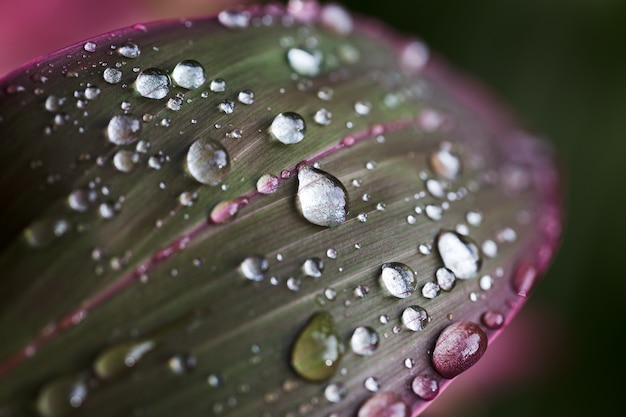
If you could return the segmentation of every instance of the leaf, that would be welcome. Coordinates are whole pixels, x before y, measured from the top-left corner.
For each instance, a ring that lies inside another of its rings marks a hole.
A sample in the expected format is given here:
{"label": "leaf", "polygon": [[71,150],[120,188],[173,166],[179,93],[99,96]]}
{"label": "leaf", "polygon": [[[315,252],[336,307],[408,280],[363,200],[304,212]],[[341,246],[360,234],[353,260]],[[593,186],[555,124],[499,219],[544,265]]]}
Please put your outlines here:
{"label": "leaf", "polygon": [[367,417],[381,412],[418,413],[459,373],[471,366],[519,309],[552,257],[559,240],[561,215],[558,176],[549,146],[522,130],[498,103],[430,54],[425,45],[333,5],[296,8],[277,5],[223,12],[216,17],[137,25],[67,47],[7,76],[0,85],[2,218],[0,266],[0,328],[5,336],[0,350],[0,410],[9,415],[206,415],[247,416],[352,414]]}

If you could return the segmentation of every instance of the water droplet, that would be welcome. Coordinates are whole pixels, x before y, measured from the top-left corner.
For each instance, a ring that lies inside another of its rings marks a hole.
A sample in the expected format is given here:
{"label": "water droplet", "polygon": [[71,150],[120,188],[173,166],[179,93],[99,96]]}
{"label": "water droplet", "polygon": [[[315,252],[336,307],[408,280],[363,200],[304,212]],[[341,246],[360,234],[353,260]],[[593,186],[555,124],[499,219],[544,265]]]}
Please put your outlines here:
{"label": "water droplet", "polygon": [[228,28],[233,29],[244,29],[248,27],[250,22],[250,12],[245,11],[224,10],[218,14],[218,19],[221,24]]}
{"label": "water droplet", "polygon": [[447,291],[451,291],[455,285],[456,281],[456,277],[452,271],[446,268],[442,267],[436,271],[436,277],[437,283],[441,290]]}
{"label": "water droplet", "polygon": [[332,403],[338,403],[346,397],[348,391],[346,387],[343,383],[334,383],[327,386],[324,391],[324,395],[327,400]]}
{"label": "water droplet", "polygon": [[424,329],[430,319],[429,315],[425,309],[419,306],[408,306],[403,312],[401,316],[401,320],[404,326],[408,329],[414,331],[420,331]]}
{"label": "water droplet", "polygon": [[442,231],[437,237],[436,245],[440,256],[444,264],[444,266],[453,272],[456,278],[461,279],[468,279],[476,277],[482,264],[482,259],[479,252],[478,247],[469,237],[464,236],[452,231]]}
{"label": "water droplet", "polygon": [[538,277],[538,272],[536,268],[532,265],[526,262],[521,262],[517,267],[513,276],[512,285],[514,290],[518,295],[522,297],[526,297],[534,286]]}
{"label": "water droplet", "polygon": [[356,296],[354,297],[363,298],[369,293],[369,287],[365,285],[360,284],[354,289],[353,294]]}
{"label": "water droplet", "polygon": [[441,181],[434,179],[429,179],[425,181],[425,185],[427,190],[433,197],[438,198],[444,198],[446,195],[446,186]]}
{"label": "water droplet", "polygon": [[175,84],[183,88],[190,89],[197,89],[205,83],[206,79],[205,71],[202,65],[198,62],[194,60],[185,60],[177,63],[172,72],[172,78]]}
{"label": "water droplet", "polygon": [[168,367],[171,372],[177,375],[183,375],[188,373],[192,371],[196,367],[197,361],[194,355],[187,354],[183,354],[172,356],[168,361]]}
{"label": "water droplet", "polygon": [[241,104],[249,105],[254,103],[254,100],[255,96],[253,92],[248,90],[244,90],[239,92],[238,97],[239,102],[243,103]]}
{"label": "water droplet", "polygon": [[482,213],[475,211],[468,211],[466,214],[465,218],[468,224],[472,226],[477,227],[482,223],[483,217]]}
{"label": "water droplet", "polygon": [[304,119],[299,114],[292,112],[286,112],[284,113],[279,113],[274,119],[270,127],[270,131],[274,138],[284,144],[294,144],[303,140],[306,129]]}
{"label": "water droplet", "polygon": [[140,361],[142,357],[155,348],[155,342],[150,340],[131,342],[124,343],[110,347],[101,353],[96,359],[94,363],[94,371],[99,378],[106,379],[110,379],[119,376],[135,365]]}
{"label": "water droplet", "polygon": [[210,139],[198,139],[191,144],[186,157],[186,164],[188,173],[200,183],[211,185],[217,185],[224,179],[229,170],[229,157],[224,147],[219,143]]}
{"label": "water droplet", "polygon": [[327,227],[332,227],[340,225],[344,222],[349,211],[349,204],[346,190],[342,183],[335,177],[324,171],[303,164],[298,171],[298,190],[296,198],[296,206],[305,219],[314,224]]}
{"label": "water droplet", "polygon": [[135,165],[139,160],[138,155],[132,151],[126,150],[120,150],[115,153],[113,160],[113,164],[115,168],[121,172],[127,173],[132,171]]}
{"label": "water droplet", "polygon": [[447,142],[443,142],[440,149],[431,154],[428,161],[431,168],[434,173],[448,180],[455,180],[458,176],[461,170],[461,162],[458,156],[451,152],[451,144]]}
{"label": "water droplet", "polygon": [[287,60],[292,70],[298,74],[304,76],[314,77],[320,73],[322,61],[322,53],[319,51],[309,51],[298,48],[290,48],[287,53]]}
{"label": "water droplet", "polygon": [[121,70],[114,68],[106,68],[103,73],[103,77],[106,82],[111,84],[115,84],[120,82],[123,74]]}
{"label": "water droplet", "polygon": [[378,379],[374,377],[368,377],[364,382],[364,386],[368,391],[373,392],[377,392],[380,388],[380,383]]}
{"label": "water droplet", "polygon": [[380,392],[375,394],[363,403],[360,407],[358,411],[357,417],[409,417],[409,408],[399,395],[389,392]]}
{"label": "water droplet", "polygon": [[435,205],[431,204],[426,205],[426,206],[424,210],[427,217],[432,220],[435,221],[441,220],[443,216],[443,208],[440,206]]}
{"label": "water droplet", "polygon": [[355,329],[351,337],[350,343],[352,351],[357,355],[366,356],[372,355],[377,350],[379,342],[379,337],[376,331],[369,327],[361,326]]}
{"label": "water droplet", "polygon": [[433,364],[438,373],[444,378],[451,379],[465,371],[475,364],[483,355],[487,347],[487,337],[483,330],[476,324],[471,322],[457,322],[448,326],[442,331],[437,340],[433,351],[432,358]]}
{"label": "water droplet", "polygon": [[317,124],[325,126],[330,124],[332,121],[332,113],[326,109],[324,108],[320,108],[322,109],[317,110],[315,114],[314,115],[314,120]]}
{"label": "water droplet", "polygon": [[335,300],[337,293],[337,292],[335,289],[331,288],[325,288],[324,291],[324,296],[330,301],[331,301]]}
{"label": "water droplet", "polygon": [[338,254],[338,252],[336,249],[332,248],[328,248],[326,252],[326,256],[330,259],[336,259]]}
{"label": "water droplet", "polygon": [[411,386],[414,393],[422,399],[426,401],[430,401],[434,399],[438,395],[439,391],[439,385],[436,379],[425,375],[417,375],[413,380]]}
{"label": "water droplet", "polygon": [[220,78],[216,79],[212,80],[210,84],[210,90],[213,92],[221,92],[225,91],[226,87],[226,81]]}
{"label": "water droplet", "polygon": [[425,256],[430,254],[431,252],[431,246],[428,244],[421,244],[418,246],[418,250],[420,254],[425,255]]}
{"label": "water droplet", "polygon": [[256,184],[256,188],[259,193],[264,194],[271,194],[277,191],[279,186],[280,182],[279,178],[273,175],[269,174],[263,174],[258,180]]}
{"label": "water droplet", "polygon": [[207,380],[208,385],[213,388],[217,388],[218,387],[222,384],[223,378],[222,376],[216,373],[213,373],[208,375]]}
{"label": "water droplet", "polygon": [[334,90],[330,87],[324,86],[326,87],[321,87],[318,91],[317,95],[319,99],[326,101],[328,101],[332,100],[334,94]]}
{"label": "water droplet", "polygon": [[287,288],[292,291],[296,292],[300,290],[302,282],[299,278],[291,277],[289,277],[286,282]]}
{"label": "water droplet", "polygon": [[101,92],[101,89],[96,86],[90,86],[86,88],[85,87],[84,94],[86,99],[89,100],[94,100],[98,98]]}
{"label": "water droplet", "polygon": [[45,105],[44,105],[46,110],[52,112],[56,112],[62,107],[66,100],[65,98],[59,97],[52,95],[51,95],[46,98]]}
{"label": "water droplet", "polygon": [[75,410],[83,404],[87,397],[88,393],[88,387],[86,381],[81,378],[71,377],[60,377],[45,384],[39,391],[36,403],[37,410],[42,417],[60,417],[72,414]]}
{"label": "water droplet", "polygon": [[404,264],[395,262],[384,263],[381,268],[382,270],[379,279],[381,286],[391,295],[398,298],[407,298],[415,291],[417,282],[415,272],[408,266]]}
{"label": "water droplet", "polygon": [[323,26],[342,36],[347,36],[352,32],[353,26],[352,17],[345,8],[337,4],[327,4],[322,7],[320,14],[320,21]]}
{"label": "water droplet", "polygon": [[364,116],[369,114],[371,110],[371,103],[370,103],[366,101],[357,101],[354,105],[354,110],[356,114],[360,116]]}
{"label": "water droplet", "polygon": [[117,50],[119,54],[125,57],[133,59],[138,57],[141,53],[139,46],[133,43],[129,42],[128,42],[119,47],[118,50]]}
{"label": "water droplet", "polygon": [[483,275],[479,280],[479,286],[483,291],[487,291],[491,289],[494,283],[494,282],[493,278],[489,275]]}
{"label": "water droplet", "polygon": [[422,41],[415,40],[404,47],[400,55],[400,64],[405,70],[411,73],[415,73],[420,71],[425,66],[428,61],[430,53],[428,47]]}
{"label": "water droplet", "polygon": [[171,82],[167,73],[161,69],[155,68],[148,68],[139,74],[135,82],[135,87],[137,91],[141,96],[152,99],[161,99],[167,96]]}
{"label": "water droplet", "polygon": [[306,277],[307,276],[317,278],[321,277],[324,269],[324,263],[322,259],[316,257],[312,258],[309,258],[305,260],[302,266],[302,271]]}
{"label": "water droplet", "polygon": [[291,364],[296,372],[303,378],[312,381],[317,382],[325,380],[333,376],[339,366],[339,362],[343,354],[344,348],[340,338],[336,330],[332,316],[327,312],[319,312],[314,314],[306,325],[299,334],[291,352]]}
{"label": "water droplet", "polygon": [[239,266],[239,270],[244,277],[252,281],[262,281],[265,277],[265,273],[269,268],[269,260],[263,256],[256,255],[247,257],[243,260]]}
{"label": "water droplet", "polygon": [[96,48],[97,48],[97,44],[93,42],[89,41],[84,44],[83,47],[84,50],[91,53],[95,52]]}
{"label": "water droplet", "polygon": [[80,212],[86,212],[93,204],[97,199],[97,192],[92,190],[79,189],[72,192],[68,197],[67,201],[70,208],[75,211]]}
{"label": "water droplet", "polygon": [[232,200],[226,200],[222,201],[215,205],[211,212],[209,216],[211,222],[218,224],[222,224],[227,222],[233,220],[238,213],[240,209],[247,205],[249,201],[246,197],[243,197]]}
{"label": "water droplet", "polygon": [[231,114],[234,112],[234,108],[235,104],[233,101],[229,100],[224,100],[223,102],[219,103],[218,107],[220,110],[226,114]]}
{"label": "water droplet", "polygon": [[440,288],[438,284],[433,282],[427,282],[422,288],[422,296],[428,299],[432,299],[436,298],[439,294],[440,290]]}
{"label": "water droplet", "polygon": [[116,145],[127,145],[133,143],[138,139],[141,126],[141,122],[139,120],[127,115],[116,115],[111,118],[107,127],[107,136],[110,142]]}
{"label": "water droplet", "polygon": [[498,247],[496,243],[492,240],[485,240],[481,246],[482,251],[484,255],[490,258],[493,258],[497,256],[498,251]]}

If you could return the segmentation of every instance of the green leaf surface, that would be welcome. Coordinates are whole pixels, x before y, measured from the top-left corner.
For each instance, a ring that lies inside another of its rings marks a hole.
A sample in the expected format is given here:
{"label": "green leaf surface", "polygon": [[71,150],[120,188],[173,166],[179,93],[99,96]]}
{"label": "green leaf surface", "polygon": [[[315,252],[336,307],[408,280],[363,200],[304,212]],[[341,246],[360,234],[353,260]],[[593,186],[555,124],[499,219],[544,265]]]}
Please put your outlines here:
{"label": "green leaf surface", "polygon": [[[138,25],[72,45],[11,74],[0,83],[0,190],[3,194],[0,265],[0,330],[4,336],[0,349],[0,408],[6,415],[188,415],[260,416],[356,414],[363,417],[391,406],[418,414],[433,397],[410,389],[416,376],[436,381],[441,391],[457,373],[472,365],[517,311],[550,260],[559,240],[561,213],[558,178],[549,148],[519,127],[501,106],[430,54],[420,41],[405,38],[365,18],[353,18],[328,6],[306,12],[288,11],[277,5],[226,13],[217,17]],[[191,60],[200,64],[206,77],[180,78],[175,66]],[[449,341],[464,343],[471,339],[481,344],[469,361]],[[438,290],[434,284],[452,271],[457,276],[452,287]]]}

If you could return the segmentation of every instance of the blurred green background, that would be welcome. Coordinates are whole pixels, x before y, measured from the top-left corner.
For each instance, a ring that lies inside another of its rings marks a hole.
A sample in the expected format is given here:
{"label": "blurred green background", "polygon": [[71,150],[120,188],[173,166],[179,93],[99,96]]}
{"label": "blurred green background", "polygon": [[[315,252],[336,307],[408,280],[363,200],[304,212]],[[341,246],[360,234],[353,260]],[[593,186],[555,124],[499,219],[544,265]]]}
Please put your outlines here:
{"label": "blurred green background", "polygon": [[552,267],[537,287],[521,314],[531,311],[548,312],[557,317],[546,318],[546,323],[560,323],[554,334],[557,348],[549,353],[554,365],[538,379],[513,386],[513,390],[494,388],[480,398],[455,408],[463,416],[560,416],[573,415],[626,416],[625,372],[626,344],[622,342],[622,332],[626,327],[626,280],[623,276],[626,196],[623,180],[626,176],[626,8],[626,1],[617,0],[523,1],[493,0],[374,1],[360,0],[343,2],[353,10],[376,16],[400,30],[417,35],[456,66],[484,81],[516,111],[529,129],[553,142],[561,156],[566,170],[567,223],[561,249]]}

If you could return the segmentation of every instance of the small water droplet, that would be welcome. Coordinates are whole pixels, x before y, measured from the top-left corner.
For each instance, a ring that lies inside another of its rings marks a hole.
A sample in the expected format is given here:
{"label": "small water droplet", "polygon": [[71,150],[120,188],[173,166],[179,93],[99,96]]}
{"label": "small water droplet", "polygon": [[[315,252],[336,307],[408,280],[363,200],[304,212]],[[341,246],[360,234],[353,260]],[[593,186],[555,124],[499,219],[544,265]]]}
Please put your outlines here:
{"label": "small water droplet", "polygon": [[286,282],[287,288],[292,291],[296,292],[300,290],[302,282],[301,279],[293,277],[289,277]]}
{"label": "small water droplet", "polygon": [[481,321],[487,328],[492,329],[497,329],[501,328],[504,324],[505,318],[503,314],[496,310],[489,310],[481,315]]}
{"label": "small water droplet", "polygon": [[120,82],[123,74],[121,70],[114,68],[106,68],[103,73],[103,77],[106,82],[110,84],[115,84]]}
{"label": "small water droplet", "polygon": [[479,286],[483,291],[487,291],[491,289],[494,283],[494,282],[493,278],[489,275],[483,275],[479,280]]}
{"label": "small water droplet", "polygon": [[321,51],[310,51],[298,48],[290,48],[287,53],[287,60],[292,70],[298,74],[304,76],[313,77],[319,74],[321,70],[321,66],[323,57]]}
{"label": "small water droplet", "polygon": [[353,26],[353,22],[352,17],[346,9],[339,4],[324,4],[320,13],[320,21],[323,26],[342,36],[347,36],[352,32]]}
{"label": "small water droplet", "polygon": [[234,112],[235,104],[233,101],[229,100],[225,100],[220,103],[219,102],[218,108],[223,112],[226,114],[231,114]]}
{"label": "small water droplet", "polygon": [[432,299],[436,298],[439,294],[440,290],[440,288],[438,284],[433,282],[427,282],[422,288],[422,296],[428,299]]}
{"label": "small water droplet", "polygon": [[198,139],[191,144],[186,157],[186,164],[188,173],[199,182],[213,186],[219,184],[225,177],[229,170],[229,157],[224,147],[219,143],[210,139]]}
{"label": "small water droplet", "polygon": [[439,391],[439,386],[438,381],[434,378],[424,375],[417,375],[413,380],[411,386],[413,391],[417,396],[426,401],[430,401],[434,399],[438,395]]}
{"label": "small water droplet", "polygon": [[296,206],[305,219],[314,224],[327,227],[333,227],[342,224],[346,219],[349,208],[349,204],[347,195],[347,191],[341,182],[335,177],[326,172],[307,165],[303,165],[298,170],[298,191],[296,197]]}
{"label": "small water droplet", "polygon": [[536,268],[531,264],[526,262],[521,262],[517,267],[513,275],[512,285],[514,290],[518,295],[522,297],[526,297],[530,292],[534,286],[538,277],[538,272]]}
{"label": "small water droplet", "polygon": [[442,219],[443,215],[443,208],[440,206],[431,204],[427,204],[424,210],[426,215],[429,219],[430,219],[434,221],[438,221]]}
{"label": "small water droplet", "polygon": [[369,377],[365,379],[364,384],[365,389],[371,392],[377,392],[380,388],[380,384],[379,380],[375,377]]}
{"label": "small water droplet", "polygon": [[419,306],[408,306],[403,312],[401,316],[401,320],[404,326],[408,329],[414,331],[420,331],[424,329],[430,319],[429,315],[425,309]]}
{"label": "small water droplet", "polygon": [[440,288],[445,291],[451,291],[455,285],[456,281],[456,277],[453,272],[449,269],[443,267],[436,270],[436,277],[437,283]]}
{"label": "small water droplet", "polygon": [[429,179],[425,181],[425,185],[427,190],[433,197],[438,198],[444,198],[446,195],[446,185],[440,181],[436,179]]}
{"label": "small water droplet", "polygon": [[224,10],[218,14],[218,19],[221,24],[228,28],[233,29],[244,29],[248,27],[250,22],[250,13],[246,11]]}
{"label": "small water droplet", "polygon": [[436,245],[440,256],[444,264],[444,266],[453,272],[456,278],[461,279],[468,279],[476,277],[482,264],[482,259],[479,252],[478,246],[469,237],[461,235],[456,232],[450,231],[441,231],[437,237]]}
{"label": "small water droplet", "polygon": [[256,188],[259,193],[264,194],[271,194],[277,191],[279,186],[280,182],[279,178],[273,175],[269,174],[263,174],[258,180],[256,184]]}
{"label": "small water droplet", "polygon": [[482,251],[484,255],[490,258],[493,258],[497,256],[498,251],[498,247],[496,243],[492,240],[485,240],[481,246]]}
{"label": "small water droplet", "polygon": [[487,337],[483,330],[476,324],[471,322],[457,322],[450,325],[443,330],[436,341],[432,356],[433,365],[438,373],[444,378],[451,379],[465,371],[475,364],[483,355],[487,347]]}
{"label": "small water droplet", "polygon": [[171,372],[177,375],[184,375],[192,371],[196,367],[197,363],[195,356],[188,354],[181,354],[170,357],[168,361],[168,367]]}
{"label": "small water droplet", "polygon": [[78,408],[83,404],[87,397],[88,393],[88,387],[86,381],[79,377],[60,377],[45,384],[40,390],[37,397],[36,406],[37,410],[42,417],[60,417],[72,414]]}
{"label": "small water droplet", "polygon": [[369,114],[372,106],[370,102],[359,100],[361,101],[357,101],[354,105],[354,110],[356,114],[360,116],[364,116]]}
{"label": "small water droplet", "polygon": [[269,261],[266,257],[257,255],[247,257],[243,260],[239,266],[239,270],[242,275],[249,280],[254,281],[262,281],[265,277],[265,272],[267,272],[269,268]]}
{"label": "small water droplet", "polygon": [[113,164],[115,168],[121,172],[127,173],[132,171],[135,165],[139,160],[138,155],[134,152],[127,150],[120,150],[115,153],[113,159]]}
{"label": "small water droplet", "polygon": [[389,263],[384,263],[381,268],[381,273],[379,280],[382,287],[391,295],[398,298],[407,298],[415,291],[417,282],[415,272],[408,266],[402,263],[393,262]]}
{"label": "small water droplet", "polygon": [[97,46],[98,45],[94,42],[88,41],[90,42],[86,42],[83,46],[83,49],[88,52],[92,53],[96,51]]}
{"label": "small water droplet", "polygon": [[294,144],[303,140],[306,129],[304,119],[299,114],[292,112],[285,112],[283,113],[279,113],[274,119],[270,127],[270,133],[279,141],[284,144]]}
{"label": "small water droplet", "polygon": [[111,379],[122,374],[132,367],[136,365],[141,359],[145,355],[156,347],[155,342],[150,340],[145,340],[141,341],[122,343],[111,347],[103,351],[96,359],[93,366],[94,371],[99,378],[106,379]]}
{"label": "small water droplet", "polygon": [[318,98],[325,101],[331,101],[334,95],[334,91],[331,87],[325,86],[319,89],[317,94]]}
{"label": "small water droplet", "polygon": [[223,380],[222,376],[216,373],[213,373],[208,375],[207,380],[208,385],[213,388],[216,388],[222,385]]}
{"label": "small water droplet", "polygon": [[116,145],[127,145],[133,143],[138,139],[141,126],[141,122],[136,118],[126,115],[116,115],[111,118],[107,127],[107,136],[110,142]]}
{"label": "small water droplet", "polygon": [[101,89],[96,86],[90,86],[84,89],[84,95],[87,100],[94,100],[98,98],[101,92]]}
{"label": "small water droplet", "polygon": [[475,211],[468,211],[466,214],[465,218],[468,224],[472,226],[477,227],[481,225],[483,218],[483,217],[482,213]]}
{"label": "small water droplet", "polygon": [[334,383],[327,386],[324,391],[324,395],[327,400],[332,403],[338,403],[346,397],[348,391],[346,387],[343,383]]}
{"label": "small water droplet", "polygon": [[124,57],[133,59],[138,57],[141,53],[139,46],[133,43],[129,42],[127,42],[117,49],[118,53]]}
{"label": "small water droplet", "polygon": [[220,78],[216,79],[212,80],[210,84],[210,90],[213,92],[221,92],[225,91],[226,87],[226,81]]}
{"label": "small water droplet", "polygon": [[142,71],[137,77],[135,84],[135,88],[141,96],[152,99],[161,99],[167,96],[171,82],[167,73],[161,69],[155,68],[149,68]]}
{"label": "small water droplet", "polygon": [[183,88],[190,89],[196,89],[203,85],[206,81],[205,71],[202,65],[198,62],[194,60],[185,60],[177,63],[172,72],[172,78],[175,84]]}
{"label": "small water droplet", "polygon": [[73,210],[81,213],[85,212],[94,204],[97,199],[97,195],[96,191],[83,189],[78,189],[69,194],[67,201],[69,206]]}
{"label": "small water droplet", "polygon": [[300,332],[292,349],[291,356],[291,364],[296,372],[303,378],[315,382],[323,381],[333,376],[339,366],[340,361],[344,351],[344,347],[336,330],[332,316],[327,312],[322,311],[314,314],[304,328]]}
{"label": "small water droplet", "polygon": [[375,394],[363,403],[360,407],[358,411],[357,417],[409,417],[409,408],[399,395],[389,392],[380,392]]}
{"label": "small water droplet", "polygon": [[239,92],[238,97],[239,102],[246,105],[250,105],[254,103],[255,96],[253,92],[249,90],[244,90]]}
{"label": "small water droplet", "polygon": [[419,72],[426,64],[428,62],[430,53],[428,47],[423,42],[416,40],[406,45],[401,52],[400,57],[400,64],[405,70],[411,73]]}
{"label": "small water droplet", "polygon": [[332,121],[332,113],[326,109],[324,108],[319,108],[314,115],[314,120],[317,124],[325,126],[330,124]]}
{"label": "small water droplet", "polygon": [[330,259],[336,259],[338,254],[338,252],[336,249],[332,248],[328,248],[326,252],[326,256]]}
{"label": "small water droplet", "polygon": [[355,354],[363,356],[368,356],[373,354],[377,350],[379,342],[379,337],[377,332],[370,327],[360,326],[355,329],[350,340],[351,349]]}
{"label": "small water droplet", "polygon": [[461,162],[458,156],[451,151],[451,145],[448,141],[441,144],[440,149],[432,153],[428,159],[429,165],[434,173],[448,180],[455,180],[458,176],[461,170]]}
{"label": "small water droplet", "polygon": [[431,252],[431,246],[428,244],[421,244],[418,246],[418,250],[420,254],[425,255],[425,256],[430,254]]}
{"label": "small water droplet", "polygon": [[246,197],[242,197],[232,200],[226,200],[222,201],[215,205],[211,212],[209,216],[211,222],[218,224],[222,224],[233,220],[238,213],[240,209],[247,205],[249,201]]}
{"label": "small water droplet", "polygon": [[324,291],[324,296],[330,301],[331,301],[335,300],[337,293],[337,292],[335,289],[331,288],[325,288]]}
{"label": "small water droplet", "polygon": [[313,258],[309,258],[305,260],[303,264],[301,269],[305,276],[314,277],[312,278],[317,278],[321,277],[324,269],[324,263],[322,259],[315,257]]}

